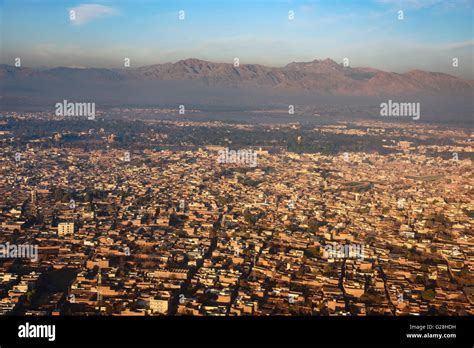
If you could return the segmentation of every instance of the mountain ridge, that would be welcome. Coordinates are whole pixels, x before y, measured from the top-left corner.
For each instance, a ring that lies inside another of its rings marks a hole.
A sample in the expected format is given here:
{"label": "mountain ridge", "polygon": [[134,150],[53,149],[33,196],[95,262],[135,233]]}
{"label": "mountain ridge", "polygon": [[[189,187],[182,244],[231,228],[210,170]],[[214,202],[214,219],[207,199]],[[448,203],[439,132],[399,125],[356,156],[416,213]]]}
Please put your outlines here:
{"label": "mountain ridge", "polygon": [[282,67],[270,67],[259,64],[241,64],[237,67],[230,63],[213,62],[195,58],[188,58],[172,63],[163,63],[131,68],[112,69],[100,68],[57,67],[49,69],[19,68],[9,65],[0,65],[0,79],[17,80],[33,78],[54,81],[119,81],[123,80],[200,81],[209,87],[243,88],[266,88],[277,91],[301,91],[344,96],[389,96],[418,95],[460,95],[473,96],[474,80],[467,80],[444,73],[427,71],[416,69],[403,73],[389,72],[368,67],[347,67],[329,58],[307,62],[291,62]]}

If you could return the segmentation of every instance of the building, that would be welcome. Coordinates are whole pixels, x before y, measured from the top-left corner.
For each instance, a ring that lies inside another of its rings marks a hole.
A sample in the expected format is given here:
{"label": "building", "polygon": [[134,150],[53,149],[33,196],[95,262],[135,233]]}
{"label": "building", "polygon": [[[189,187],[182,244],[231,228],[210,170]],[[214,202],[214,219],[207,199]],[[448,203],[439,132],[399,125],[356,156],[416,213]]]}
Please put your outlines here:
{"label": "building", "polygon": [[74,223],[70,222],[66,222],[68,223],[59,223],[58,226],[58,235],[74,234]]}
{"label": "building", "polygon": [[151,309],[153,313],[167,314],[168,312],[169,302],[168,300],[160,299],[151,299],[149,303],[150,303],[150,309]]}

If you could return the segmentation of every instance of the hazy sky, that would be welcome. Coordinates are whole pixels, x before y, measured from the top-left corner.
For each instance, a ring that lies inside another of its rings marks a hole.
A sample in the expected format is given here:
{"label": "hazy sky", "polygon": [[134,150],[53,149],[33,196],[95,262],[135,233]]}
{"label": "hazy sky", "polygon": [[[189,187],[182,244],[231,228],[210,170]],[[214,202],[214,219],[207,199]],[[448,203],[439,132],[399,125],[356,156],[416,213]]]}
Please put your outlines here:
{"label": "hazy sky", "polygon": [[[1,42],[1,63],[13,64],[16,57],[21,57],[23,67],[67,66],[88,67],[121,67],[125,57],[130,58],[132,67],[174,61],[191,57],[221,62],[231,62],[237,56],[241,63],[259,63],[272,66],[281,66],[293,61],[308,61],[330,57],[340,63],[346,56],[351,66],[366,66],[400,72],[417,69],[443,72],[474,79],[474,0],[333,0],[321,1],[247,0],[107,0],[86,2],[62,0],[0,0]],[[454,57],[459,58],[459,68],[454,68],[451,62]],[[185,11],[185,20],[179,20],[180,10]],[[399,10],[403,11],[404,20],[398,20]],[[294,11],[294,20],[289,20],[289,11]],[[70,10],[75,12],[75,20],[70,19]]]}

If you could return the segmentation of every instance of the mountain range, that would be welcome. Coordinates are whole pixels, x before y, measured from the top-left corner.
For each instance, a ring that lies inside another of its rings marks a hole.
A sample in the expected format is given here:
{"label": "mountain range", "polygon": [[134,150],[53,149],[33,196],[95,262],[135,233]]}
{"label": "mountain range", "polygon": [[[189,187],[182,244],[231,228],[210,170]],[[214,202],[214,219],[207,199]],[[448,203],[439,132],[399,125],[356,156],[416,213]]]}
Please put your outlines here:
{"label": "mountain range", "polygon": [[128,81],[196,81],[213,88],[263,88],[277,92],[302,92],[323,95],[380,97],[384,96],[395,97],[420,95],[433,96],[473,96],[474,80],[467,80],[443,73],[415,70],[404,73],[388,72],[371,68],[360,68],[346,67],[330,59],[316,60],[309,62],[294,62],[282,67],[271,67],[255,64],[241,64],[237,67],[230,63],[217,63],[191,58],[172,63],[157,64],[135,68],[114,69],[57,67],[49,69],[19,68],[8,65],[0,65],[0,81],[17,82],[32,80],[47,82],[67,82],[74,83]]}

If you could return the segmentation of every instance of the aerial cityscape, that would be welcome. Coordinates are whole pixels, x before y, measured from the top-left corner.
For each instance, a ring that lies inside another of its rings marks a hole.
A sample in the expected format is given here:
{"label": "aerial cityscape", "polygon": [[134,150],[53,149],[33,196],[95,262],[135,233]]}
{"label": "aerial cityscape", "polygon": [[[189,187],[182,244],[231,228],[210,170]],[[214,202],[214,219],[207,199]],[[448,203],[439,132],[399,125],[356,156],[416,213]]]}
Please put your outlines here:
{"label": "aerial cityscape", "polygon": [[[154,317],[214,316],[237,317],[344,317],[469,317],[474,315],[474,65],[473,2],[461,0],[269,1],[97,1],[93,4],[68,1],[0,1],[1,36],[0,75],[0,317]],[[33,321],[19,328],[14,337],[41,337],[28,329]]]}
{"label": "aerial cityscape", "polygon": [[[58,117],[49,113],[12,113],[2,117],[0,194],[2,242],[5,246],[0,271],[2,286],[0,305],[1,314],[54,315],[377,315],[472,315],[474,310],[472,289],[473,245],[473,154],[472,131],[447,127],[375,121],[343,121],[323,125],[279,124],[247,124],[174,120],[101,119],[83,122],[82,118]],[[8,242],[24,252],[23,258],[8,258]],[[130,115],[134,110],[116,110],[112,113]],[[25,246],[35,246],[36,253],[28,254]],[[150,114],[161,110],[134,111]]]}

